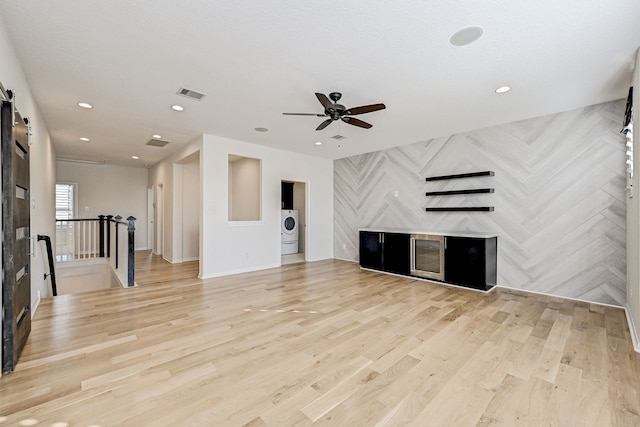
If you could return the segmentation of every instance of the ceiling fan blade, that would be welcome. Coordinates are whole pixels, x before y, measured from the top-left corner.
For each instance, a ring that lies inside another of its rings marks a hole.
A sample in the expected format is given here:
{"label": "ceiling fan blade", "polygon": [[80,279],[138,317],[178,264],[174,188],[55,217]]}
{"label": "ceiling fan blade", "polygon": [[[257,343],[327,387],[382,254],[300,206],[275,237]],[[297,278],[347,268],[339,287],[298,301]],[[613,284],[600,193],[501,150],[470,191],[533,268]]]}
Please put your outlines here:
{"label": "ceiling fan blade", "polygon": [[334,105],[329,98],[325,95],[321,93],[315,93],[316,97],[326,110],[333,110],[335,109]]}
{"label": "ceiling fan blade", "polygon": [[323,129],[327,127],[327,126],[334,120],[330,118],[322,122],[316,129],[318,131]]}
{"label": "ceiling fan blade", "polygon": [[358,119],[350,117],[342,117],[342,121],[343,121],[348,124],[368,129],[372,127],[372,125],[368,123]]}
{"label": "ceiling fan blade", "polygon": [[307,113],[281,113],[284,115],[288,115],[307,116],[313,116],[322,117],[326,117],[326,115],[325,114]]}
{"label": "ceiling fan blade", "polygon": [[348,115],[357,115],[376,111],[381,110],[386,108],[385,104],[379,103],[380,104],[375,104],[364,106],[357,107],[353,108],[347,110],[345,114]]}

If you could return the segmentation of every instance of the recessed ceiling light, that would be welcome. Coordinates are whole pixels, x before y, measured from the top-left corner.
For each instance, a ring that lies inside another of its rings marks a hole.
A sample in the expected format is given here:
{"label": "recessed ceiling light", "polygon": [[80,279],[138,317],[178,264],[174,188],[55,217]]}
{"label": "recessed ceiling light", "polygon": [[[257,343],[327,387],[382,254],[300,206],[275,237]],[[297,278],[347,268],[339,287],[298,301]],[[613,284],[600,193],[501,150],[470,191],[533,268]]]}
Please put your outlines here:
{"label": "recessed ceiling light", "polygon": [[89,142],[90,140],[91,139],[84,137],[82,137],[78,139],[82,140],[80,141]]}
{"label": "recessed ceiling light", "polygon": [[500,94],[508,92],[511,90],[511,87],[507,86],[501,86],[494,91],[499,94]]}
{"label": "recessed ceiling light", "polygon": [[462,46],[470,44],[478,40],[483,34],[483,29],[478,26],[471,26],[462,29],[453,34],[450,39],[450,43],[455,46]]}
{"label": "recessed ceiling light", "polygon": [[162,139],[162,136],[158,134],[155,134],[151,136],[153,137],[151,138],[156,139]]}
{"label": "recessed ceiling light", "polygon": [[183,111],[184,109],[185,108],[181,106],[176,104],[177,105],[172,105],[171,108],[176,111]]}
{"label": "recessed ceiling light", "polygon": [[134,156],[136,155],[130,157],[133,159],[137,159],[135,160],[139,159],[139,156]]}
{"label": "recessed ceiling light", "polygon": [[86,109],[91,109],[94,107],[91,104],[83,102],[81,102],[77,104],[79,106]]}
{"label": "recessed ceiling light", "polygon": [[321,141],[317,141],[314,143],[317,147],[318,146],[322,145],[322,142]]}
{"label": "recessed ceiling light", "polygon": [[254,128],[255,131],[260,132],[267,132],[268,130],[267,128],[261,127],[258,127]]}

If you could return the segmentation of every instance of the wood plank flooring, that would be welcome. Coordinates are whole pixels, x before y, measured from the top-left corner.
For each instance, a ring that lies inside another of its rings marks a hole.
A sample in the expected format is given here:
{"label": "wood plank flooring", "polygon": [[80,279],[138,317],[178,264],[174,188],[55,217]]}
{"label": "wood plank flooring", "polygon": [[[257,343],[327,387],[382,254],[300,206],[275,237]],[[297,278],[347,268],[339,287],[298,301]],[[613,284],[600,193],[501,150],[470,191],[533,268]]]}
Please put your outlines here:
{"label": "wood plank flooring", "polygon": [[34,318],[32,334],[14,372],[0,377],[0,425],[89,426],[581,426],[640,426],[640,355],[633,352],[624,310],[501,289],[485,294],[360,270],[357,264],[335,260],[290,265],[274,269],[207,280],[197,280],[197,262],[174,266],[144,252],[137,258],[137,288],[104,290],[43,300]]}

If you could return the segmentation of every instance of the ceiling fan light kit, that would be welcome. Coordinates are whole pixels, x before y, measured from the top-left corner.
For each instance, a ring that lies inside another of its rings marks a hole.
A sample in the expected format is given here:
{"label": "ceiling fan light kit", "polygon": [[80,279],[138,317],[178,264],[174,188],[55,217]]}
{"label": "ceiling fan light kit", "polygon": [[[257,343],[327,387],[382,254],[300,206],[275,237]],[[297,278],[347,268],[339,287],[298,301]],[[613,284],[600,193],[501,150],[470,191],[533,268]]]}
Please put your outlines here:
{"label": "ceiling fan light kit", "polygon": [[347,108],[343,105],[338,103],[342,96],[340,92],[331,92],[328,97],[321,93],[315,93],[318,100],[324,108],[324,114],[310,113],[282,113],[285,115],[297,115],[323,117],[329,117],[319,125],[316,130],[321,130],[325,128],[334,121],[341,120],[346,123],[355,126],[368,129],[373,126],[368,123],[350,116],[358,115],[381,110],[387,107],[381,103],[351,108]]}

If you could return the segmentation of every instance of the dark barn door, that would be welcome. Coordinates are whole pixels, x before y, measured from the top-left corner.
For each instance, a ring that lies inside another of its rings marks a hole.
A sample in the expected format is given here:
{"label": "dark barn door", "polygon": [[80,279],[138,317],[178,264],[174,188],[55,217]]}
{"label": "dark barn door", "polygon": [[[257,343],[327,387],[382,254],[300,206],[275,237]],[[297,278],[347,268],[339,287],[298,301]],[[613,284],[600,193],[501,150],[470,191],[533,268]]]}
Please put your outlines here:
{"label": "dark barn door", "polygon": [[3,330],[2,334],[3,346],[3,370],[9,372],[13,371],[19,356],[26,342],[31,328],[30,261],[30,211],[29,154],[27,128],[21,117],[14,110],[11,102],[2,101],[0,121],[1,129],[2,181],[2,192],[3,266],[2,289]]}

